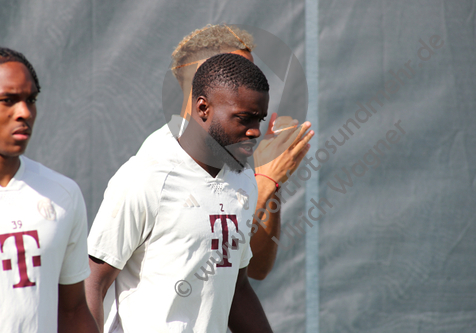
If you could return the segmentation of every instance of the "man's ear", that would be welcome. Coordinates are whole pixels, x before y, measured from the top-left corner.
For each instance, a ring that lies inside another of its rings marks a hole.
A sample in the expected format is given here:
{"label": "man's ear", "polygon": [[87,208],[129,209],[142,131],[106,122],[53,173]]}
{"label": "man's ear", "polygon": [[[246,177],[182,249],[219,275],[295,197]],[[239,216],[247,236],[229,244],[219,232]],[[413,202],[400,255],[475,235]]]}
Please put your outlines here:
{"label": "man's ear", "polygon": [[210,110],[210,106],[208,101],[207,98],[203,96],[199,96],[196,101],[196,109],[198,116],[203,120],[201,121],[206,122],[209,116]]}

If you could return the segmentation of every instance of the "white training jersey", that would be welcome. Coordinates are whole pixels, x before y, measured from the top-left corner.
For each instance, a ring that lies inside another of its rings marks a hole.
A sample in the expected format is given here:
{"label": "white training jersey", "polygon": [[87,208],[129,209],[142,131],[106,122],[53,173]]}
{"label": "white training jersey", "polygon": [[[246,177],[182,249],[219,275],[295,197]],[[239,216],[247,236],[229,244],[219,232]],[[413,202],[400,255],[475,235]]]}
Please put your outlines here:
{"label": "white training jersey", "polygon": [[0,187],[0,331],[12,333],[57,332],[58,294],[58,284],[73,284],[84,280],[89,274],[89,269],[86,242],[87,228],[86,208],[79,188],[75,182],[21,155],[21,167],[6,187]]}
{"label": "white training jersey", "polygon": [[116,280],[116,294],[117,314],[109,332],[192,332],[221,333],[226,332],[229,313],[239,269],[246,267],[251,257],[249,234],[257,199],[257,186],[252,170],[246,169],[240,174],[231,172],[226,165],[214,179],[196,163],[181,147],[166,125],[149,137],[138,153],[122,166],[110,181],[102,204],[93,224],[88,240],[89,254],[121,270]]}

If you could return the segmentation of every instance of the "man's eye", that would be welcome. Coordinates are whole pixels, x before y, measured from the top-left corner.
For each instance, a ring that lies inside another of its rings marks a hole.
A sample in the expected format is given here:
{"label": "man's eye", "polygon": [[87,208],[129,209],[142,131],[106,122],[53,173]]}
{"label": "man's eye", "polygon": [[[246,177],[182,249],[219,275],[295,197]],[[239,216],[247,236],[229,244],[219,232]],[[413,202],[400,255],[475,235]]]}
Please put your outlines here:
{"label": "man's eye", "polygon": [[37,101],[37,97],[32,97],[34,98],[30,98],[26,101],[31,104],[35,104]]}
{"label": "man's eye", "polygon": [[13,102],[14,101],[10,98],[0,98],[0,102],[9,104]]}

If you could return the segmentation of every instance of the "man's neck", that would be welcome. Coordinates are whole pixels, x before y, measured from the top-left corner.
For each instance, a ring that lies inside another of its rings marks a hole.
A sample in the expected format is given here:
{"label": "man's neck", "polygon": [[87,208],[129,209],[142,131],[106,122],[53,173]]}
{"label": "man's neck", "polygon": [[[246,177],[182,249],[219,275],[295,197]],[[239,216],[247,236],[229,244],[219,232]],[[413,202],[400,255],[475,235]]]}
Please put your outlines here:
{"label": "man's neck", "polygon": [[0,155],[0,186],[2,187],[6,187],[10,181],[14,176],[18,170],[20,166],[20,160],[19,156],[11,157],[7,157]]}
{"label": "man's neck", "polygon": [[186,153],[201,167],[214,178],[217,176],[223,166],[223,162],[217,160],[208,147],[205,141],[208,133],[191,117],[188,125],[182,136],[179,139],[179,143]]}

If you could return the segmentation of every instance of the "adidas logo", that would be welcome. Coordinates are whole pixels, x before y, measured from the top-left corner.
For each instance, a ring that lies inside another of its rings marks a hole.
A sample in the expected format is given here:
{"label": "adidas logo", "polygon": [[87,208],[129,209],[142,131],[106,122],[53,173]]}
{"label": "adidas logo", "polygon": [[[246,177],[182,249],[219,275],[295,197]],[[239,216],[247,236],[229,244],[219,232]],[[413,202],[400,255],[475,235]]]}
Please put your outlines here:
{"label": "adidas logo", "polygon": [[187,199],[183,205],[183,207],[200,207],[199,203],[198,203],[194,197],[190,194],[188,199]]}

